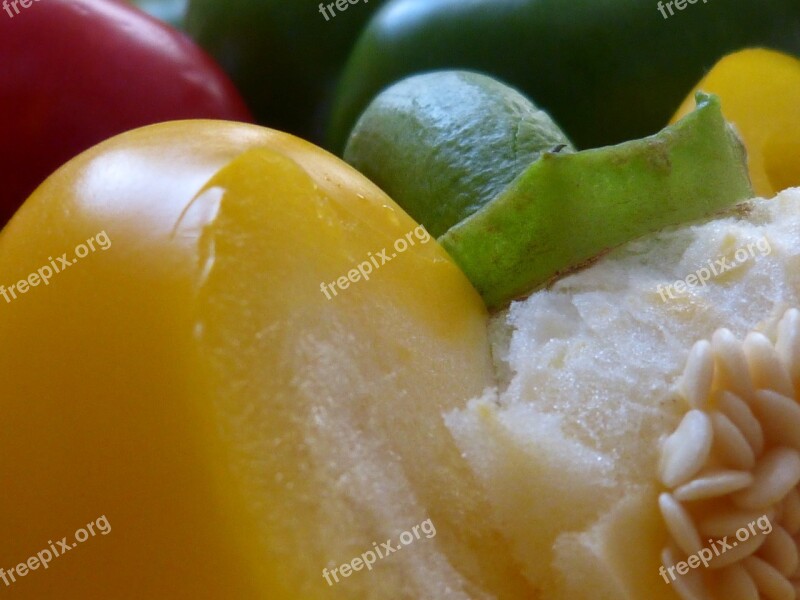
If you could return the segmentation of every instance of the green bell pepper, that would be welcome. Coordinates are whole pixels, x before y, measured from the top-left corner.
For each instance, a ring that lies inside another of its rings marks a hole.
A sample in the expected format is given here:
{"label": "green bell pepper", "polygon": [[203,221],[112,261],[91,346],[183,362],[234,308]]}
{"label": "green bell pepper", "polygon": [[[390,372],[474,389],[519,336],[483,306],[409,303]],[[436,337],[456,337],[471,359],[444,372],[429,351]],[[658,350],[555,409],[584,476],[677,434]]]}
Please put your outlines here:
{"label": "green bell pepper", "polygon": [[186,21],[186,31],[220,63],[239,89],[259,122],[310,139],[321,139],[325,121],[326,109],[330,102],[335,81],[363,26],[385,0],[336,0],[322,3],[317,0],[190,0]]}
{"label": "green bell pepper", "polygon": [[579,148],[611,144],[648,135],[663,127],[702,74],[725,54],[746,46],[766,46],[800,55],[800,1],[791,0],[678,0],[681,7],[665,18],[654,0],[393,0],[370,22],[348,61],[339,85],[327,134],[327,146],[334,151],[341,151],[358,116],[381,89],[404,77],[420,71],[449,68],[483,71],[519,89],[553,117]]}

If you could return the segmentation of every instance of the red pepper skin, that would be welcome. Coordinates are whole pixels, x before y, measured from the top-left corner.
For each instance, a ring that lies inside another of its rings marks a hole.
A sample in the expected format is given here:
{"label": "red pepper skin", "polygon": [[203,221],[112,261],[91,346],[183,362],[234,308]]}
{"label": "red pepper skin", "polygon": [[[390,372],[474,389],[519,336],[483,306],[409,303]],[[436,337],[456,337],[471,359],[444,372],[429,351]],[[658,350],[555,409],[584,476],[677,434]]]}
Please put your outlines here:
{"label": "red pepper skin", "polygon": [[252,117],[236,90],[214,61],[183,34],[155,20],[129,4],[115,0],[35,0],[26,8],[12,0],[0,1],[0,215],[0,226],[4,225],[25,198],[56,168],[94,144],[127,130],[162,121],[199,118],[251,121]]}

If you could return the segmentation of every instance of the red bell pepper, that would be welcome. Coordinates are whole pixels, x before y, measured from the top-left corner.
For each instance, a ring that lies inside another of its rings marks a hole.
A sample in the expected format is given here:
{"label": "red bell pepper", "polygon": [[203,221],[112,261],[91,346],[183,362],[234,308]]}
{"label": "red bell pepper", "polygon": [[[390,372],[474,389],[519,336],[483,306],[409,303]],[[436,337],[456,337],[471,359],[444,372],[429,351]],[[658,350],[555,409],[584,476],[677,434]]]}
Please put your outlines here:
{"label": "red bell pepper", "polygon": [[161,121],[195,118],[211,118],[250,121],[251,115],[231,83],[211,59],[185,35],[153,19],[127,3],[106,0],[3,0],[0,16],[0,182],[3,192],[0,202],[1,227],[36,186],[61,164],[98,142],[129,129]]}

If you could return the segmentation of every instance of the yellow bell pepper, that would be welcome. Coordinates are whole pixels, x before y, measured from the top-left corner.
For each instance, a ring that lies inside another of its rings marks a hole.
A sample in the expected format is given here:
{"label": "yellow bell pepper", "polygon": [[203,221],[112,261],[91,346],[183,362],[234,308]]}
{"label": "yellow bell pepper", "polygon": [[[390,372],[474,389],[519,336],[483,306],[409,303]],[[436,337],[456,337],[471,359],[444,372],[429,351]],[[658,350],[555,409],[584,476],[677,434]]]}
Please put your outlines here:
{"label": "yellow bell pepper", "polygon": [[767,49],[748,49],[728,55],[719,61],[688,96],[673,118],[674,123],[693,109],[695,92],[699,90],[719,95],[725,117],[736,126],[747,148],[750,176],[757,194],[769,198],[785,188],[800,185],[800,59]]}
{"label": "yellow bell pepper", "polygon": [[[9,298],[0,297],[0,456],[2,460],[0,531],[0,592],[12,587],[16,598],[211,599],[315,600],[369,597],[414,598],[413,563],[431,560],[456,584],[467,571],[471,583],[511,599],[505,590],[522,585],[509,554],[483,516],[487,511],[441,417],[492,382],[484,305],[457,266],[390,198],[341,160],[295,137],[254,126],[212,121],[186,121],[158,125],[125,133],[86,152],[55,173],[31,197],[0,235],[0,280]],[[353,573],[330,585],[322,574],[430,517],[438,535],[417,541],[416,559],[389,556],[371,573]]]}

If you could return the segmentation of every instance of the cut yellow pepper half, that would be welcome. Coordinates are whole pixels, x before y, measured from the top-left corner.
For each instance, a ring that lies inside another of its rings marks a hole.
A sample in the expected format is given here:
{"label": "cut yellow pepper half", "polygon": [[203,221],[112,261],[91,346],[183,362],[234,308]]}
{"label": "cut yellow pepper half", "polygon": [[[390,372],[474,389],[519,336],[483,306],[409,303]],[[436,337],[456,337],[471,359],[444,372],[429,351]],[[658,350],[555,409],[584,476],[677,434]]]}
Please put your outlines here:
{"label": "cut yellow pepper half", "polygon": [[673,118],[674,123],[693,109],[695,92],[699,90],[719,95],[725,117],[736,126],[747,148],[750,175],[756,194],[770,198],[783,189],[800,185],[800,60],[782,53],[765,49],[745,49],[722,58],[688,96]]}
{"label": "cut yellow pepper half", "polygon": [[[0,563],[17,598],[54,598],[298,600],[419,597],[435,581],[465,589],[477,585],[505,598],[526,598],[512,556],[485,518],[487,507],[441,416],[493,383],[484,306],[472,286],[440,246],[378,188],[338,158],[296,137],[254,126],[212,121],[183,121],[136,130],[109,140],[73,160],[42,184],[0,235],[0,280],[10,299],[0,298],[0,455],[3,461],[0,500]],[[354,573],[340,566],[429,519],[437,535],[415,540],[416,547]],[[22,564],[63,537],[69,549],[33,571]],[[44,283],[28,275],[52,263],[62,268]],[[95,523],[95,535],[77,532]]]}

